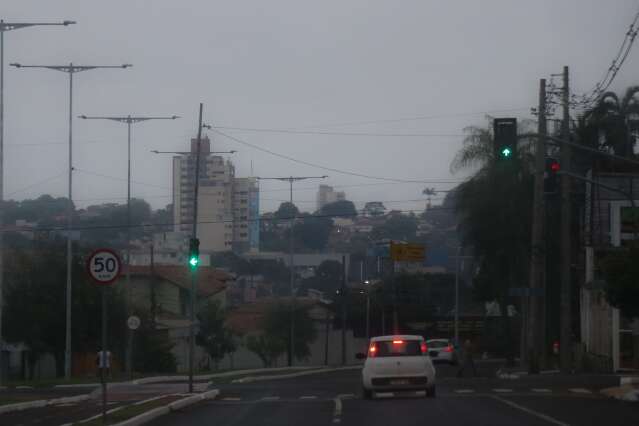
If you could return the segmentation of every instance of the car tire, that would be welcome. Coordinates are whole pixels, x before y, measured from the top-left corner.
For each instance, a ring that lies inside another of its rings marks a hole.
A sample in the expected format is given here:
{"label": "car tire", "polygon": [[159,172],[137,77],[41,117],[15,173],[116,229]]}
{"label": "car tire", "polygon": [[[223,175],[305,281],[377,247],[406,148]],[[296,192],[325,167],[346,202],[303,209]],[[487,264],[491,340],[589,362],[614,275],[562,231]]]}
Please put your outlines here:
{"label": "car tire", "polygon": [[363,399],[368,400],[372,400],[373,398],[373,391],[365,388],[362,389]]}
{"label": "car tire", "polygon": [[435,385],[432,386],[427,388],[426,391],[426,397],[429,398],[435,398],[436,396],[436,389]]}

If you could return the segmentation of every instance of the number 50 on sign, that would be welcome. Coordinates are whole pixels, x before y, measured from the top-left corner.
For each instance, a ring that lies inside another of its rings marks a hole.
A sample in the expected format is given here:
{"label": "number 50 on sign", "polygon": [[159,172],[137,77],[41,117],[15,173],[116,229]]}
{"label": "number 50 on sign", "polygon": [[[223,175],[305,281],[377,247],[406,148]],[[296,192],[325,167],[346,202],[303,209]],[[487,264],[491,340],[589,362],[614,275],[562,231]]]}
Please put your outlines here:
{"label": "number 50 on sign", "polygon": [[121,263],[117,254],[112,249],[98,249],[91,254],[87,260],[87,270],[92,279],[98,284],[103,285],[110,285],[117,279],[120,274],[121,268]]}

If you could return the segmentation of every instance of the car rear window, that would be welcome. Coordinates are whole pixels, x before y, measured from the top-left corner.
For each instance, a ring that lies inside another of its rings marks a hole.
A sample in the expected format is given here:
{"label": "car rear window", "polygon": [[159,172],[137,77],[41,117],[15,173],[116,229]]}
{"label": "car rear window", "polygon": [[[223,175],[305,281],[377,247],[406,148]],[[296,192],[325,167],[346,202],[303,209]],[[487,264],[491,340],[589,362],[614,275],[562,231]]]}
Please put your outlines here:
{"label": "car rear window", "polygon": [[441,348],[449,346],[447,341],[430,341],[428,342],[427,343],[429,348]]}
{"label": "car rear window", "polygon": [[420,341],[414,340],[396,340],[394,341],[391,340],[387,341],[380,341],[374,342],[377,348],[376,357],[385,357],[408,356],[418,356],[422,355],[420,345]]}

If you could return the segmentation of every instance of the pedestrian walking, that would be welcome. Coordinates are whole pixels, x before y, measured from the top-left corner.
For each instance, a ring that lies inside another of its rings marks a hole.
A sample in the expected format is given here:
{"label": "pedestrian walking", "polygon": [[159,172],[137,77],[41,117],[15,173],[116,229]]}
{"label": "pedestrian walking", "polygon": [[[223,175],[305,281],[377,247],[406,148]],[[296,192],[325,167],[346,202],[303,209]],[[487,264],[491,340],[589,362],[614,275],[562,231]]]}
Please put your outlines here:
{"label": "pedestrian walking", "polygon": [[457,373],[457,377],[462,377],[464,370],[468,367],[472,368],[473,376],[477,376],[477,373],[474,361],[473,354],[473,346],[471,341],[468,339],[464,342],[463,355],[463,361],[461,367]]}

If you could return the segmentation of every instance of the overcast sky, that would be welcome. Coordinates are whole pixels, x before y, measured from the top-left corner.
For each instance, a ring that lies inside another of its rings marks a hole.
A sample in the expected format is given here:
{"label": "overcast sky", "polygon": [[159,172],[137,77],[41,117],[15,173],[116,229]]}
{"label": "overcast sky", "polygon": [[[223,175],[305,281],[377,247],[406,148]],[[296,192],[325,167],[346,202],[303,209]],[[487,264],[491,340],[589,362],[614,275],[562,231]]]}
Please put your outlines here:
{"label": "overcast sky", "polygon": [[[129,70],[94,70],[75,74],[74,115],[181,115],[179,120],[140,123],[133,128],[133,196],[147,199],[155,209],[171,202],[171,157],[151,154],[149,150],[187,150],[188,140],[196,135],[198,102],[204,102],[204,122],[218,126],[339,132],[424,134],[431,136],[399,137],[290,134],[231,130],[222,131],[240,140],[300,160],[358,174],[412,180],[430,180],[434,183],[391,183],[323,170],[270,155],[209,131],[215,150],[239,150],[232,158],[238,176],[254,176],[329,175],[326,184],[340,186],[360,208],[365,201],[383,200],[387,207],[406,210],[423,209],[422,188],[450,189],[464,174],[450,175],[449,164],[462,142],[463,127],[487,124],[485,114],[530,118],[530,107],[536,106],[539,80],[570,65],[573,93],[584,93],[602,78],[639,6],[637,0],[255,0],[251,1],[179,0],[0,0],[0,16],[6,21],[77,20],[72,27],[35,27],[5,33],[5,63],[42,64],[134,64]],[[35,198],[43,193],[66,197],[68,74],[46,70],[5,68],[5,198]],[[126,201],[126,126],[118,123],[74,119],[74,197],[79,205]],[[618,92],[639,81],[639,53],[635,47],[611,88]],[[261,182],[261,211],[273,210],[288,194],[287,183]],[[296,202],[303,210],[314,210],[317,180],[297,183]],[[419,120],[391,120],[428,116]]]}

